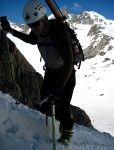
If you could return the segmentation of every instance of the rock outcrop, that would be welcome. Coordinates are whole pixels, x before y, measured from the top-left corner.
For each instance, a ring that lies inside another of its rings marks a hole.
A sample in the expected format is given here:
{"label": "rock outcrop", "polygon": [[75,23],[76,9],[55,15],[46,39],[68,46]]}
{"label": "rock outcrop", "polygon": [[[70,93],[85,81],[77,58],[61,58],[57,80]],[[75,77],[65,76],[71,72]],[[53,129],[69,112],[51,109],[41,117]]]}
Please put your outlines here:
{"label": "rock outcrop", "polygon": [[42,85],[43,79],[42,75],[37,72],[36,71],[21,53],[17,48],[15,44],[9,39],[7,37],[5,33],[4,32],[0,32],[0,89],[1,91],[9,94],[17,100],[23,103],[27,103],[28,99],[29,100],[37,102],[40,100],[40,90]]}

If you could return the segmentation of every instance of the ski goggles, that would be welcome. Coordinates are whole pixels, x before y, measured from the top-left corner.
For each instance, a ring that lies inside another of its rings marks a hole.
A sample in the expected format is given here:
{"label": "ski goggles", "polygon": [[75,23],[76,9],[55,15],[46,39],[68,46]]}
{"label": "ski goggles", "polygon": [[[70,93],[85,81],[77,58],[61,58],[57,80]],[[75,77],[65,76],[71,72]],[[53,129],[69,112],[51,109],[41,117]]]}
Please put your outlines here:
{"label": "ski goggles", "polygon": [[29,24],[27,25],[31,28],[34,27],[38,27],[40,25],[40,21],[37,21],[37,22]]}

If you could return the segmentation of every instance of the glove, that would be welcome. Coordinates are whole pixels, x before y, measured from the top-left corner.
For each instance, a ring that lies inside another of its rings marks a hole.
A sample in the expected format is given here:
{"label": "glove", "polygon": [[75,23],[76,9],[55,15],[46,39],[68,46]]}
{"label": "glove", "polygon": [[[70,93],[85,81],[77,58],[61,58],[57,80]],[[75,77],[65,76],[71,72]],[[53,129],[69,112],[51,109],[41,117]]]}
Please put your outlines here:
{"label": "glove", "polygon": [[1,26],[5,31],[9,32],[11,29],[10,25],[6,18],[1,18]]}
{"label": "glove", "polygon": [[57,101],[61,99],[62,97],[62,89],[61,89],[56,88],[52,90],[49,95],[49,99],[52,100]]}

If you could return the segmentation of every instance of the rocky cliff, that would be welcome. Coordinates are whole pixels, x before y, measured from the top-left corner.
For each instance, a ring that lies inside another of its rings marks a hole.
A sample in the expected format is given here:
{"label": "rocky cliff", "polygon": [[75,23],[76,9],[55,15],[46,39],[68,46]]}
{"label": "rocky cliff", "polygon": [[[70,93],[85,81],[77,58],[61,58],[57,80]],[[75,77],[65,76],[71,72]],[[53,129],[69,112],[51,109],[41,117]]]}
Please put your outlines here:
{"label": "rocky cliff", "polygon": [[22,102],[23,103],[28,103],[30,99],[30,101],[39,102],[40,98],[40,90],[42,85],[43,79],[43,78],[31,65],[25,58],[17,48],[15,44],[9,39],[7,37],[5,33],[1,29],[0,31],[0,90],[11,95],[13,97],[18,101]]}

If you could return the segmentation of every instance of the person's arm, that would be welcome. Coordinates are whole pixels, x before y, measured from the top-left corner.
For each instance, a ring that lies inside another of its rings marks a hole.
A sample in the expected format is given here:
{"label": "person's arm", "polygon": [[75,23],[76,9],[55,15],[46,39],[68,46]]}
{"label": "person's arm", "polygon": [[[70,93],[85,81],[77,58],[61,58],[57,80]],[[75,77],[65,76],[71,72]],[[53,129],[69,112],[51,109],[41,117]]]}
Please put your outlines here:
{"label": "person's arm", "polygon": [[5,31],[9,32],[15,36],[16,37],[24,41],[25,42],[32,44],[36,44],[37,42],[37,36],[35,36],[31,31],[29,35],[22,33],[11,28],[9,21],[5,18],[7,17],[5,17],[1,19],[1,26]]}
{"label": "person's arm", "polygon": [[36,44],[37,42],[37,36],[35,36],[31,31],[29,35],[26,34],[18,31],[11,28],[11,30],[9,32],[14,36],[20,39],[25,42],[32,44]]}

